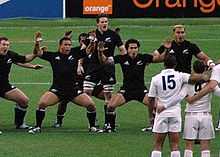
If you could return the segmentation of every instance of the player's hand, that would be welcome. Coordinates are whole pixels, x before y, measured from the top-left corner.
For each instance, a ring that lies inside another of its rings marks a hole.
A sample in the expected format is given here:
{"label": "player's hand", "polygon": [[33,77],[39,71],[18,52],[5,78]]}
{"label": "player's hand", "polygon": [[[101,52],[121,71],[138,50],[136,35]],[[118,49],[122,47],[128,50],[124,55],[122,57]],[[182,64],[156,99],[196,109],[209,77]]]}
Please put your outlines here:
{"label": "player's hand", "polygon": [[164,105],[158,103],[156,108],[156,112],[159,113],[160,113],[166,109],[164,106]]}
{"label": "player's hand", "polygon": [[33,65],[33,69],[38,70],[38,69],[42,69],[43,67],[43,65],[38,64],[34,64],[36,65]]}
{"label": "player's hand", "polygon": [[106,44],[102,41],[98,43],[97,49],[98,51],[103,52],[109,48],[105,48],[104,45]]}
{"label": "player's hand", "polygon": [[167,49],[170,49],[172,44],[172,40],[169,38],[168,38],[163,42],[163,46]]}
{"label": "player's hand", "polygon": [[65,31],[64,37],[70,38],[71,40],[72,36],[72,31],[67,31],[66,33]]}
{"label": "player's hand", "polygon": [[83,76],[82,75],[84,74],[84,69],[82,65],[78,64],[77,69],[77,75]]}
{"label": "player's hand", "polygon": [[94,30],[88,33],[89,35],[88,39],[90,40],[90,44],[92,42],[96,42],[97,40],[96,36],[96,32]]}
{"label": "player's hand", "polygon": [[43,41],[41,31],[40,33],[39,31],[35,33],[35,43],[41,43],[39,42]]}
{"label": "player's hand", "polygon": [[41,51],[46,52],[48,49],[48,47],[46,46],[41,46],[40,49]]}

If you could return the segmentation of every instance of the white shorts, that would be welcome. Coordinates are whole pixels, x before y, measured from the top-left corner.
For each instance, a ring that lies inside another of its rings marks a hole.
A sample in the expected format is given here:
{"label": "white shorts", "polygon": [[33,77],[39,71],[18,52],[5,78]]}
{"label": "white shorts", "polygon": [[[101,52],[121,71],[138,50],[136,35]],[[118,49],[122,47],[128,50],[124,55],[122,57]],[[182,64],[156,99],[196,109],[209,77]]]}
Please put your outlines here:
{"label": "white shorts", "polygon": [[164,117],[156,115],[154,122],[153,131],[153,132],[157,133],[161,133],[176,132],[181,132],[181,116],[171,117]]}
{"label": "white shorts", "polygon": [[191,113],[186,113],[185,118],[184,131],[183,138],[186,139],[193,140],[197,139],[204,140],[209,140],[214,138],[215,136],[215,134],[212,120],[212,116],[210,113],[206,112],[200,112],[196,113],[190,112]]}

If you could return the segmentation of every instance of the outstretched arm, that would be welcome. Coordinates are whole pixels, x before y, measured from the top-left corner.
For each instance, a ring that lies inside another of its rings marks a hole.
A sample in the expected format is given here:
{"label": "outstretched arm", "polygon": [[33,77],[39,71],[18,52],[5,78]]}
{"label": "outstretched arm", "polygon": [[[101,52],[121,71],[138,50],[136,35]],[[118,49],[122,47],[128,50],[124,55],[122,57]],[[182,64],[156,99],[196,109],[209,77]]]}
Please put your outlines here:
{"label": "outstretched arm", "polygon": [[38,64],[24,63],[14,63],[17,65],[25,68],[35,69],[36,70],[44,68],[43,67],[43,65]]}

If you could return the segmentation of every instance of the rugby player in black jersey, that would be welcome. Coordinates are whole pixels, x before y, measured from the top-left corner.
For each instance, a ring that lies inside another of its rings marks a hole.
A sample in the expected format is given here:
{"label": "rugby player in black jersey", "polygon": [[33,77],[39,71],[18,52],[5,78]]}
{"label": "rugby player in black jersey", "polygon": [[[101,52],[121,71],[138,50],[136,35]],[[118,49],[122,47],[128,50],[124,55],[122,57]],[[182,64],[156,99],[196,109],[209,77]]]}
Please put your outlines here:
{"label": "rugby player in black jersey", "polygon": [[[116,83],[115,76],[115,68],[114,64],[101,64],[98,58],[98,54],[97,49],[93,49],[95,50],[88,56],[88,64],[87,69],[85,72],[84,91],[86,93],[89,95],[92,95],[92,92],[97,83],[101,82],[102,85],[103,83],[105,102],[104,108],[105,112],[105,118],[106,116],[106,107],[111,98],[113,89],[113,85]],[[109,28],[109,21],[108,16],[104,14],[100,14],[97,18],[96,20],[97,28],[94,33],[96,35],[92,37],[96,43],[101,41],[105,42],[105,47],[107,48],[104,52],[108,60],[112,62],[115,60],[113,60],[115,48],[117,46],[120,52],[120,54],[125,54],[126,50],[121,39],[121,38],[118,33],[110,29]]]}
{"label": "rugby player in black jersey", "polygon": [[[78,60],[78,65],[77,70],[78,72],[75,77],[76,77],[76,86],[78,83],[78,89],[82,91],[83,91],[84,72],[87,66],[87,57],[85,57]],[[62,100],[58,105],[57,113],[57,117],[55,122],[53,126],[53,127],[58,128],[62,126],[64,115],[66,111],[67,105],[69,101],[67,100]],[[79,46],[72,48],[74,52],[74,53],[78,53],[78,54],[82,53],[81,50],[86,48],[86,40],[87,42],[88,34],[86,33],[81,33],[78,38],[79,44]],[[104,100],[103,90],[103,86],[100,84],[99,84],[95,86],[93,92],[92,91],[92,96],[94,96],[100,99]],[[71,38],[71,32],[67,32],[66,34],[65,32],[65,36]]]}
{"label": "rugby player in black jersey", "polygon": [[[24,119],[28,105],[29,98],[19,89],[9,83],[9,76],[12,64],[16,64],[25,65],[21,63],[23,63],[32,61],[36,56],[36,54],[28,54],[24,56],[20,55],[17,53],[10,50],[9,51],[10,44],[10,40],[6,37],[0,37],[0,97],[7,99],[16,103],[15,112],[15,124],[17,129],[24,128],[28,128],[28,126],[24,123]],[[27,67],[30,65],[26,65]]]}
{"label": "rugby player in black jersey", "polygon": [[41,128],[43,120],[45,116],[45,110],[48,106],[52,106],[61,101],[66,100],[74,102],[74,103],[84,107],[87,109],[87,116],[89,123],[91,132],[96,132],[98,129],[95,127],[96,111],[95,105],[91,98],[85,93],[78,89],[78,85],[76,85],[76,71],[78,59],[82,57],[81,54],[74,53],[74,49],[71,49],[71,39],[67,37],[63,37],[59,42],[59,48],[58,52],[49,52],[41,51],[39,48],[40,43],[36,44],[38,47],[36,48],[38,56],[42,59],[46,60],[46,61],[50,62],[53,72],[53,81],[52,85],[49,90],[42,95],[38,103],[38,107],[36,111],[36,126],[32,129],[29,130],[29,133],[33,134],[41,132]]}
{"label": "rugby player in black jersey", "polygon": [[[148,91],[145,85],[144,80],[144,75],[145,67],[149,64],[154,62],[158,62],[160,58],[158,56],[154,56],[149,54],[143,54],[139,53],[139,49],[140,45],[138,40],[134,39],[130,39],[125,42],[125,47],[128,53],[123,55],[115,55],[114,60],[115,64],[119,63],[122,69],[123,75],[123,84],[117,94],[113,96],[108,104],[107,109],[107,127],[104,128],[104,132],[111,132],[115,130],[115,120],[116,116],[115,109],[118,107],[123,105],[128,102],[132,100],[135,100],[140,102],[147,106],[149,104],[148,101],[148,97],[147,95]],[[100,57],[104,62],[108,62],[108,61],[105,56],[106,55],[104,55]]]}

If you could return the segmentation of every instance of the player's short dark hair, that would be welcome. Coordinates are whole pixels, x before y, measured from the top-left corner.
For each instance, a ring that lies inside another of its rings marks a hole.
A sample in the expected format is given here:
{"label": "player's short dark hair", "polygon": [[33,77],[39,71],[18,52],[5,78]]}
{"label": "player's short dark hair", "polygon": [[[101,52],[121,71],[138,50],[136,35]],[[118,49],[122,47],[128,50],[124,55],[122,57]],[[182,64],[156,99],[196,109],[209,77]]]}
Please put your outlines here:
{"label": "player's short dark hair", "polygon": [[137,44],[138,48],[140,47],[140,44],[138,40],[134,39],[128,39],[125,44],[126,51],[127,49],[128,51],[129,44],[135,44],[133,43]]}
{"label": "player's short dark hair", "polygon": [[177,66],[177,61],[175,56],[173,55],[166,55],[165,59],[164,60],[164,64],[165,68],[175,68],[176,64]]}
{"label": "player's short dark hair", "polygon": [[100,18],[106,17],[104,18],[109,18],[107,14],[102,13],[98,15],[96,19],[96,23],[99,23]]}
{"label": "player's short dark hair", "polygon": [[67,37],[64,37],[59,40],[59,45],[62,45],[63,41],[67,40],[70,41],[71,41],[71,39]]}
{"label": "player's short dark hair", "polygon": [[3,40],[7,41],[10,40],[6,37],[0,37],[0,42]]}
{"label": "player's short dark hair", "polygon": [[199,73],[203,73],[205,71],[206,67],[206,66],[202,61],[196,60],[195,62],[194,60],[193,67],[194,72]]}
{"label": "player's short dark hair", "polygon": [[80,42],[81,38],[82,37],[83,37],[87,38],[88,36],[88,34],[84,32],[82,34],[81,32],[79,36],[78,37],[78,42]]}

